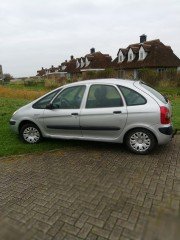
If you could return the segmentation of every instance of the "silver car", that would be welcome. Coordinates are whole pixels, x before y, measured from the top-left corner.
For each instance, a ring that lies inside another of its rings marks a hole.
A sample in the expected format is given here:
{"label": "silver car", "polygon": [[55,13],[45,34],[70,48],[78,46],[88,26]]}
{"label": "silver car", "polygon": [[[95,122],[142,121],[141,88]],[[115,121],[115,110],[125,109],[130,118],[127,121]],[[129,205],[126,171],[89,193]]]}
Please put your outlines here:
{"label": "silver car", "polygon": [[23,141],[31,144],[38,143],[44,137],[48,138],[88,140],[108,142],[124,143],[132,152],[140,154],[147,154],[158,144],[166,144],[171,140],[173,133],[171,118],[171,106],[169,101],[158,92],[141,81],[137,81],[116,79],[101,79],[97,80],[91,80],[78,82],[62,86],[56,89],[34,101],[22,107],[14,113],[10,121],[10,125],[13,130],[20,135]]}

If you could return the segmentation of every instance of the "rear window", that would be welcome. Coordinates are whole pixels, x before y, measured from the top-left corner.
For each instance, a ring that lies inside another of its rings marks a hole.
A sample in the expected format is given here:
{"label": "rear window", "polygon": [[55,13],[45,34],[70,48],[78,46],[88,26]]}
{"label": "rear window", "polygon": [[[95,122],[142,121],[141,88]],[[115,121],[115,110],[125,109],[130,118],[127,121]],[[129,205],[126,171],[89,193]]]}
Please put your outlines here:
{"label": "rear window", "polygon": [[127,106],[143,105],[147,103],[147,100],[140,94],[132,89],[122,86],[118,86],[118,87],[121,91],[125,99]]}
{"label": "rear window", "polygon": [[152,94],[162,102],[166,104],[168,101],[163,95],[151,87],[143,83],[141,85]]}

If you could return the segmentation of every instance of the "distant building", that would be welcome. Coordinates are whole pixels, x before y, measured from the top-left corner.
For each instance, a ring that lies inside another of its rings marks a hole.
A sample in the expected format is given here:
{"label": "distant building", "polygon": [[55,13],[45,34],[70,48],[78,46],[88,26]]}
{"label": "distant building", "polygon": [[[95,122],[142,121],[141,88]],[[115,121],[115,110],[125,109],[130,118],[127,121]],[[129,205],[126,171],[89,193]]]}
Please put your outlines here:
{"label": "distant building", "polygon": [[144,34],[140,36],[140,43],[131,44],[126,48],[121,48],[118,50],[117,57],[113,61],[110,55],[95,51],[95,48],[91,48],[89,53],[82,57],[78,58],[74,58],[74,56],[71,56],[69,61],[62,62],[58,67],[51,66],[48,70],[47,68],[43,68],[37,71],[37,76],[47,76],[51,75],[56,76],[65,76],[69,77],[85,75],[88,71],[102,71],[108,68],[112,68],[117,72],[117,77],[124,78],[137,79],[140,77],[140,73],[142,69],[150,69],[160,73],[165,72],[169,69],[180,70],[180,60],[173,52],[170,46],[165,45],[158,39],[147,41],[147,36]]}
{"label": "distant building", "polygon": [[0,65],[0,80],[4,79],[3,78],[3,74],[2,65]]}
{"label": "distant building", "polygon": [[158,39],[147,41],[147,36],[143,34],[143,35],[140,36],[140,42],[138,43],[132,44],[130,45],[126,48],[120,48],[118,52],[116,57],[113,62],[113,66],[118,72],[118,76],[121,78],[129,78],[138,79],[139,77],[139,70],[145,68],[151,69],[156,71],[160,73],[166,71],[166,70],[171,68],[172,69],[178,70],[178,67],[180,67],[180,60],[173,52],[170,46],[165,45]]}
{"label": "distant building", "polygon": [[91,48],[90,51],[90,53],[81,58],[81,63],[79,67],[79,68],[81,72],[94,71],[100,71],[105,70],[105,69],[110,67],[111,65],[112,58],[111,57],[109,54],[104,54],[98,51],[97,53],[95,50],[95,48]]}
{"label": "distant building", "polygon": [[104,54],[100,52],[95,52],[95,48],[91,48],[89,53],[84,56],[85,57],[75,58],[74,58],[73,54],[68,62],[67,59],[65,62],[61,63],[61,64],[58,68],[52,67],[48,69],[41,68],[43,69],[37,71],[37,76],[43,76],[48,75],[54,73],[58,73],[62,76],[66,76],[71,77],[84,74],[88,71],[100,71],[105,70],[105,69],[110,67],[112,63],[112,59],[110,55],[108,54]]}

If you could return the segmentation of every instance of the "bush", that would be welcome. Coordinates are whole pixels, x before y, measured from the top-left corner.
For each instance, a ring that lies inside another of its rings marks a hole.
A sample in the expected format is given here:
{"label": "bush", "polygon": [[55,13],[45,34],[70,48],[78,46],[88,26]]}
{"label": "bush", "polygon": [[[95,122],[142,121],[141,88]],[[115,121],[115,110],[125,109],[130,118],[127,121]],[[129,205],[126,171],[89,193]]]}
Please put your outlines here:
{"label": "bush", "polygon": [[112,78],[117,77],[117,75],[116,71],[110,68],[100,71],[89,71],[85,72],[83,76],[82,75],[83,80],[90,79],[99,79],[108,78]]}
{"label": "bush", "polygon": [[45,88],[49,89],[53,89],[63,85],[67,83],[67,79],[63,77],[59,78],[55,78],[51,77],[53,78],[45,78],[44,82]]}
{"label": "bush", "polygon": [[139,79],[140,79],[150,85],[156,87],[163,87],[167,88],[172,87],[180,87],[180,72],[178,72],[174,69],[168,69],[168,70],[161,73],[154,71],[156,70],[146,69],[140,69],[139,72]]}

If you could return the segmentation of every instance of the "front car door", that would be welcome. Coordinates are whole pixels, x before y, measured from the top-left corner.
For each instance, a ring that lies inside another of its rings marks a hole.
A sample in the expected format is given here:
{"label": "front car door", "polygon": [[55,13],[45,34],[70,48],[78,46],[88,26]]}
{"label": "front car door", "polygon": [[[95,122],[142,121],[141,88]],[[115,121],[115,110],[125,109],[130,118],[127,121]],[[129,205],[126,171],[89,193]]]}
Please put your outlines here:
{"label": "front car door", "polygon": [[89,91],[88,93],[86,102],[82,108],[80,118],[80,123],[82,130],[83,137],[87,139],[104,140],[110,141],[113,140],[118,141],[120,135],[126,124],[127,116],[127,109],[125,103],[119,90],[116,86],[112,85],[102,84],[93,84],[89,87]]}
{"label": "front car door", "polygon": [[46,132],[49,136],[60,138],[74,138],[79,137],[82,135],[80,126],[79,117],[81,104],[84,94],[86,86],[84,85],[80,85],[76,86],[68,87],[61,91],[59,95],[58,94],[52,102],[52,109],[45,109],[43,119],[44,117],[44,125]]}

